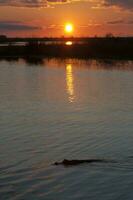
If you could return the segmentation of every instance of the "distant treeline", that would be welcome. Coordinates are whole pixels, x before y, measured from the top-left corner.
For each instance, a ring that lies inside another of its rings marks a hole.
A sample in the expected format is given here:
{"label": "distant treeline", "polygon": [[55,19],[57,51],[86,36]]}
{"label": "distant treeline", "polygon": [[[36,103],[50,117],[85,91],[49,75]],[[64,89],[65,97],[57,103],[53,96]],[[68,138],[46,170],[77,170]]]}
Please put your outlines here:
{"label": "distant treeline", "polygon": [[0,35],[0,43],[5,42],[3,43],[14,42],[38,42],[55,41],[65,41],[69,40],[76,41],[89,42],[91,40],[100,40],[98,39],[102,40],[109,39],[126,40],[133,40],[133,36],[131,37],[117,37],[112,35],[114,34],[108,33],[110,34],[106,34],[105,37],[97,37],[99,36],[91,37],[62,37],[64,36],[60,37],[39,37],[41,38],[35,37],[17,37],[11,38],[13,37],[8,37],[5,35]]}
{"label": "distant treeline", "polygon": [[[14,56],[19,57],[33,57],[37,56],[48,57],[59,57],[64,58],[68,57],[75,58],[100,58],[107,59],[105,58],[114,59],[132,59],[133,61],[133,37],[110,37],[100,38],[94,37],[96,38],[4,38],[0,40],[0,44],[4,43],[8,44],[0,47],[0,56],[3,57],[10,57]],[[13,45],[13,43],[17,43],[18,42],[25,42],[25,45]],[[69,41],[72,41],[72,45],[68,46],[64,43],[69,40]],[[52,42],[48,44],[46,42]],[[57,42],[62,42],[60,43],[55,43]]]}

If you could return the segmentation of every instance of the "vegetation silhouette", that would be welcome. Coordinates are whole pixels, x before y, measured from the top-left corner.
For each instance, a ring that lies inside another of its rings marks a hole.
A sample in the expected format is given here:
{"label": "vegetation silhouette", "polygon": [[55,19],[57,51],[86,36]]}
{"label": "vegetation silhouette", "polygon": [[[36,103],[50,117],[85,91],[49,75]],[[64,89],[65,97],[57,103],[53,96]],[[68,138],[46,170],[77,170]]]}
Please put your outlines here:
{"label": "vegetation silhouette", "polygon": [[[30,57],[37,57],[39,56],[44,58],[47,57],[74,58],[85,58],[83,59],[92,58],[113,59],[129,59],[133,60],[133,37],[115,37],[107,35],[109,36],[102,38],[94,37],[96,38],[10,38],[0,37],[0,43],[6,45],[0,46],[0,57],[21,57],[25,58]],[[73,45],[66,45],[66,41],[71,41]],[[25,43],[22,45],[18,45],[19,41]]]}

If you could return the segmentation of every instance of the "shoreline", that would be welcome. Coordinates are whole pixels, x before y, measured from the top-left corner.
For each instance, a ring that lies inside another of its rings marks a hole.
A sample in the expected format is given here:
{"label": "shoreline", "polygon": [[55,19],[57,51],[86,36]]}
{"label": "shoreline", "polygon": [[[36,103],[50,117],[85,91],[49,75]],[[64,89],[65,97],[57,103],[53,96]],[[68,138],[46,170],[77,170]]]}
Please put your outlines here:
{"label": "shoreline", "polygon": [[[60,41],[62,43],[56,43],[52,42],[52,39],[50,44],[46,44],[45,42],[39,40],[37,41],[35,40],[25,43],[25,45],[17,45],[17,41],[13,43],[4,43],[3,42],[3,46],[0,46],[0,58],[13,57],[25,58],[27,57],[54,58],[52,57],[59,58],[69,58],[90,59],[104,59],[129,60],[133,60],[133,38],[92,38],[84,40],[78,40],[76,43],[76,39],[71,38],[71,42],[68,46],[65,39]],[[70,39],[69,39],[66,41],[70,41]],[[48,39],[47,42],[49,41]]]}

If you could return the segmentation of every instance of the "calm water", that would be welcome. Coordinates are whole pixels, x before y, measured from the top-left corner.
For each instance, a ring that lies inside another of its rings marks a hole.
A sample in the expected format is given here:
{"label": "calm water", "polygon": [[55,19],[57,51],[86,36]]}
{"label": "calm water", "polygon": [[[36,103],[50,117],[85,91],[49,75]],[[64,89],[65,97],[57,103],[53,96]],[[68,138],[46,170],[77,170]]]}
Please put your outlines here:
{"label": "calm water", "polygon": [[[111,61],[81,61],[69,59],[67,60],[58,60],[53,59],[44,61],[34,60],[27,60],[27,62],[22,60],[14,61],[0,61],[0,200],[45,200],[79,200],[83,199],[100,200],[129,200],[133,199],[133,103],[133,62],[129,61],[123,61],[119,62]],[[102,158],[116,162],[85,164],[79,166],[69,167],[57,166],[51,165],[56,161],[60,161],[65,158],[72,159]]]}

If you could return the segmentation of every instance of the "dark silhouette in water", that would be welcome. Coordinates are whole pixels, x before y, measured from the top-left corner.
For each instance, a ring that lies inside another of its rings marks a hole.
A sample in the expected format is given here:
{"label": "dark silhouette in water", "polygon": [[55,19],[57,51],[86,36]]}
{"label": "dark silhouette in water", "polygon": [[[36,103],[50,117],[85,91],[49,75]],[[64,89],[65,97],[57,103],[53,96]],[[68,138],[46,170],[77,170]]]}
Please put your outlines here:
{"label": "dark silhouette in water", "polygon": [[104,163],[109,162],[109,161],[102,159],[87,159],[79,160],[75,159],[77,160],[71,160],[65,159],[61,162],[55,162],[54,165],[59,165],[70,166],[79,165],[85,163],[98,163],[96,162],[101,163],[101,162]]}

